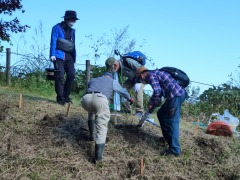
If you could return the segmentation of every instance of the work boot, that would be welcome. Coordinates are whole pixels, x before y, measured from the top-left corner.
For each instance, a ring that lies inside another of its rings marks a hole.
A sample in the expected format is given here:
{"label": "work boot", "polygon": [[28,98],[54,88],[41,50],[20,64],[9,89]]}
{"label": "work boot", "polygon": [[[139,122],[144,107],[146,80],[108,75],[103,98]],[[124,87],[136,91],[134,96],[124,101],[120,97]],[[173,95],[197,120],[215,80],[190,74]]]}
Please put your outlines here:
{"label": "work boot", "polygon": [[95,141],[96,137],[96,133],[95,120],[95,114],[91,113],[89,113],[88,116],[88,124],[90,135],[90,141]]}
{"label": "work boot", "polygon": [[103,155],[105,147],[105,143],[103,144],[95,144],[95,163],[101,162],[103,159]]}

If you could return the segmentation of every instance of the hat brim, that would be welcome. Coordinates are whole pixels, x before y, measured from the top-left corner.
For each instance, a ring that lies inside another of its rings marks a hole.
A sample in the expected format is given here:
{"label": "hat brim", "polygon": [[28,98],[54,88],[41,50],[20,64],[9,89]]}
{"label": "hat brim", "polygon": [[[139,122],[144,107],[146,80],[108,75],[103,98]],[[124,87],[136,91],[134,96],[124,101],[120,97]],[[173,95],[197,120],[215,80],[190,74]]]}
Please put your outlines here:
{"label": "hat brim", "polygon": [[71,17],[67,17],[63,16],[62,18],[65,18],[67,21],[69,19],[80,20],[79,18]]}
{"label": "hat brim", "polygon": [[146,69],[144,70],[140,73],[140,74],[135,76],[135,83],[141,83],[140,78],[141,80],[141,75],[146,72],[149,72],[151,70]]}

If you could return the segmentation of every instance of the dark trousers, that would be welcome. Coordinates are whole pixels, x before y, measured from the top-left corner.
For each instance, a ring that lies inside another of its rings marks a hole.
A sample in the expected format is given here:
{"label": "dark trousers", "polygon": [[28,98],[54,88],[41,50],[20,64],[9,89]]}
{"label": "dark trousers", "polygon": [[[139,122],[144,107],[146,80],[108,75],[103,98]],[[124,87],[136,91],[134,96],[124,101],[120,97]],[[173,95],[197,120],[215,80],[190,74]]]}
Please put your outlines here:
{"label": "dark trousers", "polygon": [[179,97],[175,97],[171,99],[167,99],[165,102],[158,111],[157,114],[158,120],[159,120],[163,136],[166,139],[169,146],[169,149],[172,153],[180,155],[179,154],[181,153],[180,149],[179,136],[179,130],[181,106],[185,99],[185,94]]}
{"label": "dark trousers", "polygon": [[[71,92],[75,77],[75,73],[74,62],[73,60],[66,60],[56,59],[58,60],[54,61],[54,68],[60,70],[60,73],[56,75],[55,80],[55,89],[57,96],[57,101],[61,101],[65,99],[69,99],[69,96]],[[66,80],[65,82],[64,76],[66,72]]]}

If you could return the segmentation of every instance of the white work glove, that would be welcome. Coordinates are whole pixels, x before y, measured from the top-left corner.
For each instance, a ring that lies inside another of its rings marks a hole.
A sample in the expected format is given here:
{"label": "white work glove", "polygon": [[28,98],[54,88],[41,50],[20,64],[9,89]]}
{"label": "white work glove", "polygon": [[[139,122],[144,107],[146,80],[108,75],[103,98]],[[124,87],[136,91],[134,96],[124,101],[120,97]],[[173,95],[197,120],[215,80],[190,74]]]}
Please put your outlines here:
{"label": "white work glove", "polygon": [[55,56],[51,56],[50,59],[50,61],[53,61],[51,62],[56,61],[56,57]]}
{"label": "white work glove", "polygon": [[147,111],[145,111],[144,114],[140,119],[138,126],[142,127],[142,126],[146,120],[150,118],[151,114]]}
{"label": "white work glove", "polygon": [[134,92],[138,92],[140,90],[141,84],[142,83],[136,83],[134,87]]}

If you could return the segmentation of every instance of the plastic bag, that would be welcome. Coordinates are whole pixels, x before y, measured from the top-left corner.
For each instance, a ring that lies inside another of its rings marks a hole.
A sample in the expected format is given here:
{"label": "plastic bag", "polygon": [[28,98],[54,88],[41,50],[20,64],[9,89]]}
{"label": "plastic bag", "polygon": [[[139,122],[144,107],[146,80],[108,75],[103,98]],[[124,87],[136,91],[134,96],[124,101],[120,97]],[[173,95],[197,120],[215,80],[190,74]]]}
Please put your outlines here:
{"label": "plastic bag", "polygon": [[[114,110],[116,111],[120,111],[121,109],[120,95],[116,92],[114,92]],[[114,74],[114,79],[119,82],[118,75],[118,74],[116,71]]]}
{"label": "plastic bag", "polygon": [[208,125],[213,122],[219,121],[221,119],[219,118],[220,114],[218,113],[212,113],[212,115],[211,115],[209,120]]}
{"label": "plastic bag", "polygon": [[235,131],[236,131],[236,127],[239,125],[239,121],[238,118],[235,117],[231,114],[230,114],[229,110],[225,109],[227,110],[225,110],[223,115],[219,115],[219,119],[224,122],[231,126],[232,130]]}
{"label": "plastic bag", "polygon": [[224,110],[224,114],[222,115],[221,115],[218,113],[213,113],[210,117],[208,125],[209,124],[213,122],[221,121],[224,122],[230,126],[233,132],[238,133],[236,130],[236,128],[239,124],[239,122],[238,118],[235,117],[231,114],[230,114],[229,110],[225,109],[227,110]]}

